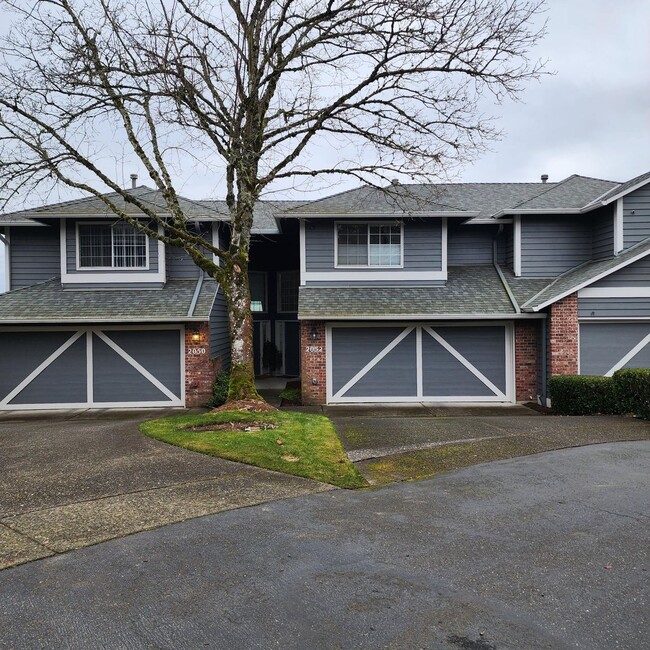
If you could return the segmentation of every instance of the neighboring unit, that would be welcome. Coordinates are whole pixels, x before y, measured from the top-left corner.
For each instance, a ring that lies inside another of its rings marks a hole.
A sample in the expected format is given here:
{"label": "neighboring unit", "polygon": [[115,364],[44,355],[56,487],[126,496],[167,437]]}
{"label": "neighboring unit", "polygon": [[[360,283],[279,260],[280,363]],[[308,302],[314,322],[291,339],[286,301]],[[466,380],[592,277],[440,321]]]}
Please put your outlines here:
{"label": "neighboring unit", "polygon": [[[620,368],[650,366],[650,172],[623,184],[575,175],[560,182],[415,185],[393,184],[386,188],[363,187],[312,202],[262,202],[256,208],[250,275],[254,322],[256,373],[301,376],[304,403],[384,402],[486,402],[545,401],[549,376],[557,374],[611,374]],[[108,213],[100,200],[86,199],[2,216],[10,291],[0,297],[0,409],[69,407],[188,406],[206,402],[216,370],[228,367],[228,333],[223,293],[183,252],[146,238]],[[222,201],[182,201],[196,231],[225,246],[229,235],[227,209]],[[162,205],[156,192],[141,186],[134,191],[152,206]]]}

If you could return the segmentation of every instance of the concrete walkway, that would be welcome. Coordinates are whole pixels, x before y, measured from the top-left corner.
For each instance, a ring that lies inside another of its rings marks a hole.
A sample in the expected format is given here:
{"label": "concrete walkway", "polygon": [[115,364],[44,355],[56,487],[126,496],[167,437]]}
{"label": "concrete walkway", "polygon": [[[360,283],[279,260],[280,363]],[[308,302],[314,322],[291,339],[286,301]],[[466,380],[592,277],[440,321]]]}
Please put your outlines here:
{"label": "concrete walkway", "polygon": [[289,650],[375,649],[480,650],[640,650],[649,646],[650,442],[635,442],[583,447],[478,466],[425,481],[397,484],[380,490],[332,491],[196,519],[0,572],[0,648],[48,648],[281,648]]}
{"label": "concrete walkway", "polygon": [[118,537],[203,515],[284,498],[333,489],[323,484],[187,451],[146,437],[137,430],[143,419],[162,416],[165,412],[78,411],[43,414],[5,414],[0,426],[0,569],[6,567],[87,546]]}

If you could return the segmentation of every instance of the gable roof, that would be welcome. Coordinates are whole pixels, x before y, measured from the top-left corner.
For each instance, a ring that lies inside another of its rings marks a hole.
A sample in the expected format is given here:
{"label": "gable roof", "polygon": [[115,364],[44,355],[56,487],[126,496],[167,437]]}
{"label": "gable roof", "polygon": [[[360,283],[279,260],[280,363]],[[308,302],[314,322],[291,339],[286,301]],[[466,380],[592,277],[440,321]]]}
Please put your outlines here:
{"label": "gable roof", "polygon": [[[276,215],[301,206],[305,205],[307,201],[277,200],[261,200],[255,204],[253,212],[253,234],[279,234],[280,232],[276,219]],[[226,201],[222,200],[200,200],[195,202],[204,206],[210,210],[212,214],[218,215],[207,220],[215,220],[229,222],[231,219]]]}
{"label": "gable roof", "polygon": [[592,202],[601,206],[606,205],[619,198],[641,187],[650,182],[650,172],[646,172],[624,183],[620,183],[609,191]]}
{"label": "gable roof", "polygon": [[0,294],[0,323],[107,322],[142,322],[205,321],[209,319],[211,309],[219,284],[211,278],[204,278],[191,316],[189,316],[197,284],[197,280],[168,280],[164,287],[157,290],[120,288],[96,290],[64,290],[58,277],[42,283]]}
{"label": "gable roof", "polygon": [[602,260],[587,262],[562,274],[522,305],[523,310],[536,312],[551,304],[644,257],[650,254],[650,237],[616,255]]}

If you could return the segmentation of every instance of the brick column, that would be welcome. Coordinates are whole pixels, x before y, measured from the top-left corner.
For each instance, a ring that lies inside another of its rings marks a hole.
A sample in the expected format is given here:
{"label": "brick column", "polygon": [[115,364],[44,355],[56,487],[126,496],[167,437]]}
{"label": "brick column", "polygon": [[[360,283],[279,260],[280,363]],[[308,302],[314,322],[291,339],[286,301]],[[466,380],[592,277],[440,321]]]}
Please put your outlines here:
{"label": "brick column", "polygon": [[[209,322],[198,323],[186,325],[185,334],[185,390],[187,407],[195,407],[204,406],[212,394],[212,389],[217,371],[220,366],[219,360],[210,358]],[[199,340],[195,341],[191,338],[196,331],[199,335]]]}
{"label": "brick column", "polygon": [[549,323],[550,365],[549,371],[551,376],[557,375],[578,374],[578,304],[577,295],[575,293],[555,303],[549,308]]}
{"label": "brick column", "polygon": [[535,400],[538,394],[538,347],[539,325],[538,321],[521,321],[515,321],[514,335],[515,339],[515,369],[516,401],[528,401]]}
{"label": "brick column", "polygon": [[[302,400],[304,405],[312,405],[325,404],[326,400],[326,352],[325,323],[321,321],[301,321],[300,331],[301,335],[301,366]],[[312,338],[312,332],[316,334],[316,339]]]}

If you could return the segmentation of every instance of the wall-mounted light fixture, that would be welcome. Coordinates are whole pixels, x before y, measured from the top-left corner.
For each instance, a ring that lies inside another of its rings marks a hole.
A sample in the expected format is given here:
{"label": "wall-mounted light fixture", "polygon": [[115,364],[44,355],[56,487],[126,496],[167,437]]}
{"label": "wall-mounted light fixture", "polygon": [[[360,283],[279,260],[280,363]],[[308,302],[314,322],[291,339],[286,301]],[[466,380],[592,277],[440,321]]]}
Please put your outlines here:
{"label": "wall-mounted light fixture", "polygon": [[314,326],[313,325],[311,329],[310,336],[311,340],[318,340],[319,336],[318,329]]}
{"label": "wall-mounted light fixture", "polygon": [[193,344],[194,343],[199,343],[201,340],[201,334],[200,330],[196,329],[192,330],[190,337]]}

